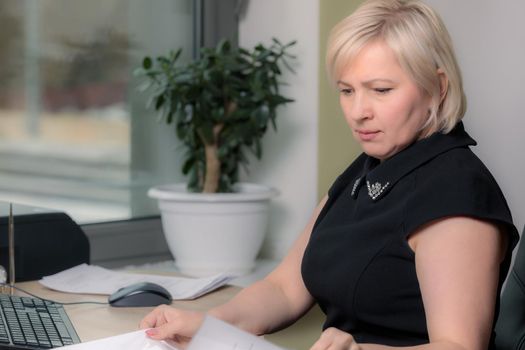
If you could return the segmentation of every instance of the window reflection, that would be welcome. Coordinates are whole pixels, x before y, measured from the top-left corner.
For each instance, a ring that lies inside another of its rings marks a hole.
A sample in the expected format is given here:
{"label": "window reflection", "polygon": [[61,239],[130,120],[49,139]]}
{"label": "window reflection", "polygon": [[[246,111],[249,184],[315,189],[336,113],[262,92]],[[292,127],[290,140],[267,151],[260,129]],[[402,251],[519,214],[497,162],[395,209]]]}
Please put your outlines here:
{"label": "window reflection", "polygon": [[148,147],[148,130],[133,131],[142,121],[134,123],[134,118],[146,118],[141,97],[135,92],[137,83],[131,74],[145,54],[155,54],[177,47],[184,47],[186,52],[191,52],[192,26],[191,1],[159,0],[152,2],[125,0],[1,0],[0,5],[0,22],[3,28],[0,32],[0,152],[0,200],[39,206],[66,211],[81,223],[124,219],[152,214],[156,210],[150,205],[136,205],[133,201],[146,201],[145,192],[149,186],[163,176],[153,163],[149,165],[134,154],[138,147]]}

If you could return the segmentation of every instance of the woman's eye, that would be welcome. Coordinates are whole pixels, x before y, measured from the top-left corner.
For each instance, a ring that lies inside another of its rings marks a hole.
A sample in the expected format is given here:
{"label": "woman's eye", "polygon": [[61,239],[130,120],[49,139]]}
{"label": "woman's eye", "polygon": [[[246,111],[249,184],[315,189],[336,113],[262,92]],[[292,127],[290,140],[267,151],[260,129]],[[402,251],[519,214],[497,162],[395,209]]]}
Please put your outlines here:
{"label": "woman's eye", "polygon": [[352,94],[353,90],[349,88],[342,88],[344,89],[340,89],[340,93],[343,95],[347,96]]}
{"label": "woman's eye", "polygon": [[392,88],[376,88],[374,89],[377,93],[382,94],[386,94],[392,90]]}

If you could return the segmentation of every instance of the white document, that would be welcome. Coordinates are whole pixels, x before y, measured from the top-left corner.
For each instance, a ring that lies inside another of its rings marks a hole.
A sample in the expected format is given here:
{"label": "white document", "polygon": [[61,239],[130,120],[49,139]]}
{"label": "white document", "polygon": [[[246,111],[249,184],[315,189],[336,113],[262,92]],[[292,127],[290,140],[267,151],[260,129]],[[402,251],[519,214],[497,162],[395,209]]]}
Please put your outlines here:
{"label": "white document", "polygon": [[120,335],[83,343],[62,347],[59,349],[78,350],[107,350],[109,349],[114,350],[177,350],[179,349],[163,341],[159,341],[153,340],[147,337],[144,330],[142,330]]}
{"label": "white document", "polygon": [[[189,344],[187,350],[286,350],[267,341],[262,338],[246,332],[229,324],[212,317],[207,316],[199,329]],[[108,349],[115,350],[180,350],[175,346],[167,342],[153,340],[147,337],[144,330],[133,332],[83,343],[63,347],[60,349],[75,350],[104,350]]]}
{"label": "white document", "polygon": [[215,318],[207,316],[198,331],[189,344],[187,350],[274,350],[286,350],[265,340],[261,337],[256,336]]}
{"label": "white document", "polygon": [[135,283],[144,282],[151,282],[161,285],[169,291],[173,299],[193,299],[218,288],[224,285],[234,277],[226,274],[219,274],[214,276],[203,278],[191,278],[129,273],[110,270],[97,266],[82,264],[77,266],[50,276],[43,277],[39,282],[48,288],[64,292],[74,293],[110,295],[119,289]]}

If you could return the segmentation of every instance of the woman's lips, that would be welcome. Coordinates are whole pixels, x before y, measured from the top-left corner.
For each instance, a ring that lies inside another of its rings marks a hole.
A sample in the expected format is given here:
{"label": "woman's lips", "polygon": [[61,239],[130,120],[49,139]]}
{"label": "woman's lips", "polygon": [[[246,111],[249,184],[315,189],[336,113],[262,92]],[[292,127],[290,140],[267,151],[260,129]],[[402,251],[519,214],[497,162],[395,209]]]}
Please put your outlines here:
{"label": "woman's lips", "polygon": [[376,138],[376,137],[379,133],[379,131],[365,130],[356,130],[356,132],[360,140],[365,141],[371,141]]}

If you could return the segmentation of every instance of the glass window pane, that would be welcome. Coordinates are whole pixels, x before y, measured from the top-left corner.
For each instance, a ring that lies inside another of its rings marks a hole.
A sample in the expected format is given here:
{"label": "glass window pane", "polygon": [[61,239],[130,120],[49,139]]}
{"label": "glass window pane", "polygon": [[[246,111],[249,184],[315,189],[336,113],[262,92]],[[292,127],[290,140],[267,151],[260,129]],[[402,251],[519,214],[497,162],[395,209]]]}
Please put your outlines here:
{"label": "glass window pane", "polygon": [[140,83],[132,74],[145,55],[166,54],[170,49],[183,48],[184,60],[189,60],[192,51],[193,29],[192,0],[23,0],[1,0],[0,5],[0,22],[3,28],[0,32],[0,144],[0,200],[45,207],[66,211],[80,223],[126,219],[156,214],[156,206],[145,194],[150,185],[180,179],[175,152],[174,132],[156,122],[152,111],[145,109],[147,97],[136,89]]}

